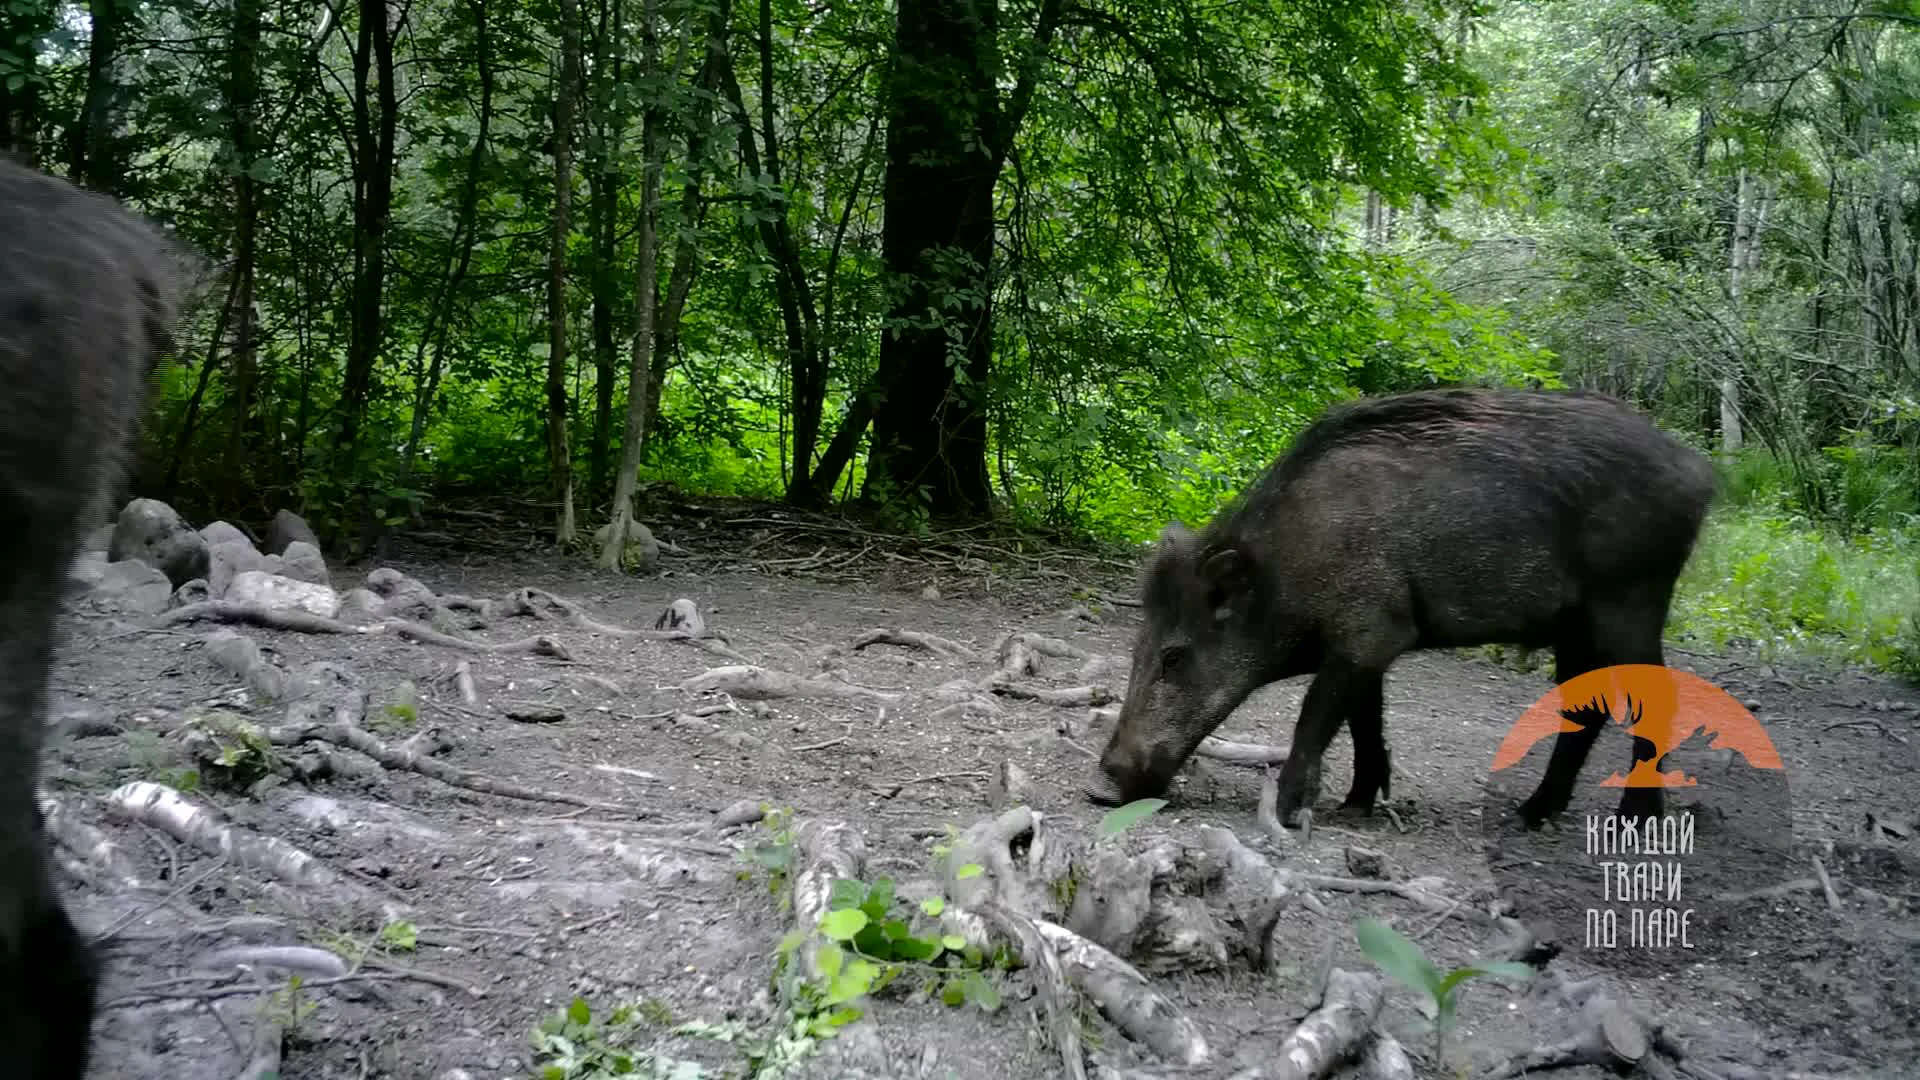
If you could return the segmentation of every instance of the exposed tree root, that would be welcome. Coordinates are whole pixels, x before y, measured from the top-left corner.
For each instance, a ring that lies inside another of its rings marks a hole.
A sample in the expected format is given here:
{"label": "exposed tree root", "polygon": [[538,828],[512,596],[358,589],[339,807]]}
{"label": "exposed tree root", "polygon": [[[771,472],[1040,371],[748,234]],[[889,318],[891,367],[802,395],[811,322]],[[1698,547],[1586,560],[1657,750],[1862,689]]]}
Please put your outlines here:
{"label": "exposed tree root", "polygon": [[255,1015],[253,1033],[253,1051],[247,1062],[237,1074],[235,1080],[275,1080],[282,1075],[282,1060],[285,1032],[282,1026],[268,1017],[264,1009]]}
{"label": "exposed tree root", "polygon": [[420,643],[477,653],[496,654],[525,654],[547,656],[563,660],[573,660],[571,652],[558,641],[545,635],[538,635],[509,642],[482,642],[454,636],[425,625],[404,620],[390,619],[370,626],[362,632],[370,633],[391,632],[397,636]]}
{"label": "exposed tree root", "polygon": [[232,860],[236,865],[265,871],[281,881],[301,889],[361,894],[356,899],[373,899],[390,914],[405,910],[340,877],[322,861],[278,837],[264,836],[218,820],[219,810],[195,805],[174,788],[148,781],[133,781],[113,791],[108,805],[130,820],[154,826],[178,840]]}
{"label": "exposed tree root", "polygon": [[262,628],[307,633],[330,634],[355,634],[372,632],[372,628],[362,628],[297,609],[275,609],[262,604],[220,600],[209,600],[185,605],[158,616],[151,625],[158,627],[168,627],[201,620],[254,625]]}
{"label": "exposed tree root", "polygon": [[1101,686],[1087,686],[1064,688],[1035,687],[1012,682],[1002,671],[989,680],[988,687],[993,692],[1002,696],[1035,701],[1048,705],[1065,707],[1102,705],[1117,700],[1111,690]]}
{"label": "exposed tree root", "polygon": [[600,635],[629,639],[684,642],[742,663],[749,663],[748,658],[727,646],[717,634],[709,634],[694,602],[685,598],[674,601],[659,617],[653,630],[624,627],[593,619],[576,603],[542,589],[524,587],[509,595],[510,613],[561,622]]}
{"label": "exposed tree root", "polygon": [[1196,755],[1232,764],[1277,766],[1284,765],[1289,753],[1289,747],[1229,741],[1208,736],[1196,749]]}
{"label": "exposed tree root", "polygon": [[980,658],[976,651],[955,641],[933,634],[889,628],[869,630],[843,647],[839,646],[829,647],[828,656],[842,651],[858,652],[878,643],[916,649],[947,659],[963,662],[977,662]]}
{"label": "exposed tree root", "polygon": [[1329,970],[1321,1004],[1298,1025],[1281,1046],[1275,1064],[1263,1073],[1266,1080],[1321,1080],[1347,1059],[1358,1056],[1364,1042],[1372,1036],[1372,1027],[1384,1003],[1384,990],[1378,978],[1334,968]]}
{"label": "exposed tree root", "polygon": [[753,665],[738,665],[710,669],[683,682],[680,689],[689,692],[717,691],[748,700],[759,700],[806,696],[867,700],[896,701],[899,695],[826,679],[809,679]]}
{"label": "exposed tree root", "polygon": [[1210,1062],[1212,1055],[1199,1028],[1170,1001],[1155,991],[1142,974],[1106,949],[1054,923],[1036,919],[1036,928],[1062,961],[1065,970],[1096,1005],[1100,1012],[1131,1038],[1142,1043],[1167,1060],[1192,1068]]}
{"label": "exposed tree root", "polygon": [[984,923],[1015,944],[1023,960],[1034,974],[1037,995],[1040,999],[1048,1033],[1063,1062],[1068,1080],[1086,1080],[1084,1052],[1074,1007],[1073,990],[1059,957],[1033,920],[998,903],[988,901],[975,909]]}
{"label": "exposed tree root", "polygon": [[[1237,765],[1284,765],[1290,749],[1285,746],[1239,742],[1209,736],[1204,738],[1194,751],[1195,755]],[[1117,723],[1120,709],[1117,705],[1105,704],[1090,709],[1085,733],[1091,735],[1102,729],[1109,731]]]}
{"label": "exposed tree root", "polygon": [[809,819],[793,830],[799,868],[792,879],[795,927],[808,938],[801,951],[801,959],[809,978],[820,978],[818,962],[821,944],[812,932],[829,907],[835,879],[861,879],[866,857],[864,840],[858,831],[843,823]]}
{"label": "exposed tree root", "polygon": [[1653,1050],[1659,1026],[1635,1006],[1609,993],[1598,978],[1574,982],[1559,976],[1540,985],[1539,990],[1573,1013],[1575,1027],[1570,1037],[1557,1044],[1538,1047],[1491,1068],[1484,1075],[1484,1080],[1499,1080],[1532,1072],[1584,1065],[1595,1065],[1613,1069],[1627,1069],[1643,1065]]}
{"label": "exposed tree root", "polygon": [[454,673],[454,680],[457,692],[463,704],[474,707],[479,704],[479,694],[469,661],[463,660],[456,665]]}
{"label": "exposed tree root", "polygon": [[139,888],[144,884],[125,853],[100,830],[74,817],[63,802],[41,793],[39,799],[46,831],[61,847],[73,853],[79,863],[88,868],[89,874],[96,882],[105,881],[124,888]]}
{"label": "exposed tree root", "polygon": [[638,817],[647,816],[647,811],[586,798],[568,793],[534,788],[461,768],[436,759],[423,750],[392,747],[352,723],[337,720],[330,723],[284,725],[268,732],[268,739],[277,746],[294,746],[307,741],[324,742],[364,754],[389,770],[411,771],[454,787],[476,792],[525,800],[564,804]]}
{"label": "exposed tree root", "polygon": [[331,950],[308,946],[286,945],[250,945],[224,948],[196,959],[194,966],[202,969],[236,967],[249,971],[263,968],[296,973],[308,978],[331,978],[346,975],[350,969],[345,960]]}

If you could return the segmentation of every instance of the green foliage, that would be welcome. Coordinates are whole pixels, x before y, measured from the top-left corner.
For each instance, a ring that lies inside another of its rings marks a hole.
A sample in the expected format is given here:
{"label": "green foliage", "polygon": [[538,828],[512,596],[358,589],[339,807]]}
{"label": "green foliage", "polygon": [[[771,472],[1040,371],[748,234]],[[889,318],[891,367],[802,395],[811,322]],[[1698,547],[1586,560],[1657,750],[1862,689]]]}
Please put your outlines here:
{"label": "green foliage", "polygon": [[1435,1035],[1435,1062],[1444,1066],[1446,1034],[1454,1027],[1460,986],[1468,979],[1485,976],[1521,981],[1533,978],[1534,970],[1524,963],[1500,961],[1464,966],[1442,974],[1416,943],[1378,920],[1364,918],[1356,921],[1356,936],[1362,950],[1384,972],[1417,994],[1422,1011],[1432,1024]]}
{"label": "green foliage", "polygon": [[213,712],[189,719],[182,727],[181,736],[198,745],[195,752],[201,770],[194,781],[204,780],[219,787],[237,791],[257,791],[262,784],[275,781],[285,768],[270,739],[255,725],[231,713]]}
{"label": "green foliage", "polygon": [[1146,798],[1131,802],[1111,810],[1103,816],[1099,828],[1103,836],[1116,836],[1163,808],[1168,801],[1162,798]]}
{"label": "green foliage", "polygon": [[304,980],[302,976],[295,974],[288,977],[287,984],[268,993],[260,1006],[262,1014],[267,1021],[288,1034],[297,1033],[316,1008],[318,1004],[302,991]]}
{"label": "green foliage", "polygon": [[704,1080],[710,1074],[697,1063],[676,1058],[651,1046],[635,1046],[651,1019],[630,1006],[621,1005],[598,1017],[584,998],[576,997],[564,1008],[540,1020],[529,1038],[536,1056],[533,1080],[601,1080],[613,1077],[631,1077],[640,1080]]}
{"label": "green foliage", "polygon": [[367,718],[366,725],[369,730],[378,734],[399,734],[411,730],[418,722],[419,691],[411,680],[403,680],[389,695],[389,699]]}
{"label": "green foliage", "polygon": [[1766,509],[1761,503],[1719,511],[1710,518],[1677,593],[1668,633],[1714,646],[1751,645],[1767,654],[1783,653],[1870,666],[1920,679],[1920,541],[1911,530],[1876,529],[1847,539],[1820,530],[1804,518]]}
{"label": "green foliage", "polygon": [[[811,935],[793,931],[778,946],[776,969],[794,1015],[805,1020],[804,1034],[815,1039],[829,1038],[840,1027],[865,1015],[861,1001],[886,990],[904,977],[916,977],[923,992],[955,1007],[970,1003],[990,1012],[1000,1007],[1000,993],[983,972],[989,966],[1004,966],[1008,959],[1002,952],[990,956],[963,938],[943,931],[936,921],[947,905],[943,897],[926,897],[917,906],[896,895],[891,879],[881,878],[869,883],[844,878],[833,881],[828,906]],[[819,977],[803,977],[802,955],[811,955]],[[976,865],[959,868],[962,879],[980,870]]]}
{"label": "green foliage", "polygon": [[770,807],[762,804],[762,824],[766,833],[766,839],[754,843],[737,854],[736,859],[747,867],[740,872],[743,879],[756,869],[765,874],[765,883],[769,892],[782,898],[783,907],[791,901],[786,888],[795,855],[790,809]]}

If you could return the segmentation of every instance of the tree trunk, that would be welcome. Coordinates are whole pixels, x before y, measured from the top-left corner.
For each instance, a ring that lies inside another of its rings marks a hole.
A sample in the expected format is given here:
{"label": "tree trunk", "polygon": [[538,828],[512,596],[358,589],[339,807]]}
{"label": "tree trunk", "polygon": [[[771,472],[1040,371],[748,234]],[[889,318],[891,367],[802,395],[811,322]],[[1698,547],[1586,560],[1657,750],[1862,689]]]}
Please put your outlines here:
{"label": "tree trunk", "polygon": [[[113,127],[120,95],[112,64],[120,49],[131,0],[89,0],[90,28],[86,86],[79,122],[70,133],[70,170],[75,181],[98,191],[119,195],[125,169],[117,148]],[[243,23],[251,22],[253,47],[257,47],[259,32],[259,4],[235,4],[233,50],[241,47]],[[237,66],[242,62],[236,53],[230,60]],[[251,68],[253,63],[251,53],[244,62]]]}
{"label": "tree trunk", "polygon": [[41,120],[42,90],[48,75],[38,67],[37,44],[55,25],[56,5],[49,0],[27,0],[0,5],[0,57],[4,57],[6,76],[0,78],[0,149],[14,154],[28,165],[37,165]]}
{"label": "tree trunk", "polygon": [[[991,359],[990,283],[994,187],[1022,123],[1060,19],[1063,0],[1044,0],[1012,92],[1002,107],[990,62],[998,50],[995,7],[977,0],[899,0],[894,61],[888,84],[882,247],[883,265],[897,283],[888,322],[909,324],[954,298],[962,324],[958,363],[950,363],[946,331],[901,325],[883,332],[878,370],[858,391],[803,494],[807,503],[825,503],[871,422],[874,426],[867,476],[869,497],[927,484],[934,513],[983,511],[988,499],[984,386]],[[956,252],[971,263],[955,271]]]}
{"label": "tree trunk", "polygon": [[477,239],[477,216],[481,175],[490,150],[489,140],[493,107],[494,75],[486,0],[468,0],[474,21],[476,63],[479,95],[475,138],[469,154],[448,256],[453,264],[437,293],[416,348],[412,365],[415,381],[409,436],[402,458],[401,486],[411,487],[417,457],[445,367],[445,342],[454,304],[469,270]]}
{"label": "tree trunk", "polygon": [[[639,213],[636,285],[636,314],[629,372],[629,394],[620,470],[616,477],[610,528],[597,564],[607,569],[619,569],[633,517],[633,498],[637,483],[653,356],[657,286],[656,221],[660,171],[658,148],[659,104],[650,96],[642,111],[642,195]],[[642,19],[642,81],[650,83],[657,68],[657,0],[644,0]]]}
{"label": "tree trunk", "polygon": [[[914,498],[924,489],[928,511],[938,516],[979,514],[989,501],[984,393],[992,352],[991,285],[994,227],[992,200],[999,166],[992,153],[997,123],[997,5],[988,0],[898,0],[893,71],[889,79],[882,255],[886,272],[902,284],[889,313],[892,328],[881,341],[879,368],[893,376],[883,385],[873,426],[866,496]],[[954,325],[923,327],[927,312],[949,313]]]}
{"label": "tree trunk", "polygon": [[613,408],[618,370],[617,324],[618,200],[623,178],[618,166],[626,113],[615,106],[615,89],[622,84],[624,60],[624,12],[621,0],[598,0],[594,35],[592,152],[589,215],[593,270],[591,282],[595,380],[595,409],[590,461],[590,499],[596,507],[609,497]]}
{"label": "tree trunk", "polygon": [[[788,216],[791,199],[775,207],[765,195],[756,215],[759,238],[774,271],[774,291],[783,326],[791,397],[790,410],[794,431],[788,493],[808,490],[813,450],[816,443],[826,389],[826,365],[821,354],[817,312],[811,286]],[[739,83],[726,54],[722,53],[721,88],[735,119],[743,165],[748,176],[766,176],[775,190],[781,185],[780,162],[773,101],[770,0],[761,0],[759,7],[759,42],[761,85],[758,94],[761,107],[760,138],[764,143],[764,157],[756,144],[754,126],[747,113]]]}
{"label": "tree trunk", "polygon": [[566,383],[568,348],[566,292],[567,282],[566,259],[573,180],[571,147],[574,107],[580,64],[580,38],[576,0],[559,0],[562,44],[561,71],[554,104],[553,158],[554,162],[554,202],[552,212],[548,274],[548,317],[550,334],[546,386],[549,463],[559,509],[555,543],[564,546],[572,543],[575,531],[571,457],[568,435],[568,397]]}
{"label": "tree trunk", "polygon": [[[385,238],[391,211],[397,113],[392,32],[386,0],[359,0],[357,44],[353,52],[354,82],[352,129],[355,142],[354,169],[354,208],[355,242],[349,340],[340,406],[341,415],[335,441],[336,448],[353,457],[373,388],[373,381],[382,339],[382,307],[386,261]],[[369,94],[369,78],[377,78],[378,117]]]}
{"label": "tree trunk", "polygon": [[[256,122],[260,84],[257,58],[262,32],[261,0],[236,0],[232,13],[227,96],[235,165],[234,289],[230,427],[223,472],[230,506],[238,502],[248,471],[248,454],[254,430],[252,417],[258,370],[257,327],[255,300],[260,184],[251,171],[261,157]],[[94,154],[91,159],[97,164],[103,156]]]}
{"label": "tree trunk", "polygon": [[[1729,248],[1727,290],[1734,318],[1738,319],[1745,277],[1755,264],[1757,239],[1756,185],[1749,171],[1743,166],[1737,174]],[[1744,446],[1739,396],[1738,367],[1743,351],[1738,340],[1730,343],[1729,368],[1718,382],[1721,450],[1728,455],[1738,452]]]}

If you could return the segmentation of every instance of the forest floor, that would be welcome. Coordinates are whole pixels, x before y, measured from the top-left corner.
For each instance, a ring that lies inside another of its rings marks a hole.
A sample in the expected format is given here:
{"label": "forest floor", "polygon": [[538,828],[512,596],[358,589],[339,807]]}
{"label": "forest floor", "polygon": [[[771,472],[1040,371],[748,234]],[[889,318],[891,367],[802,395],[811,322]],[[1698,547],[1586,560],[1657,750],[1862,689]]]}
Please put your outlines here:
{"label": "forest floor", "polygon": [[[1086,660],[1039,656],[1030,687],[1125,686],[1137,572],[1124,561],[950,533],[926,542],[875,539],[854,527],[745,504],[684,504],[654,527],[677,546],[658,575],[617,575],[539,550],[531,530],[471,517],[392,551],[388,564],[443,594],[499,598],[531,587],[568,600],[598,624],[495,616],[463,637],[502,644],[540,633],[562,647],[485,651],[374,634],[309,633],[235,626],[284,671],[330,661],[372,695],[360,726],[395,750],[426,745],[459,774],[380,765],[330,746],[334,777],[222,790],[205,771],[186,797],[235,832],[280,839],[319,862],[223,855],[109,808],[120,784],[181,778],[194,716],[239,715],[267,730],[285,722],[288,703],[262,700],[211,660],[205,640],[221,626],[72,611],[56,674],[47,790],[65,814],[108,838],[117,874],[68,881],[77,919],[103,941],[107,964],[93,1075],[102,1079],[240,1077],[265,1042],[285,1078],[504,1078],[536,1075],[531,1030],[579,997],[598,1019],[622,1003],[637,1007],[602,1035],[657,1054],[634,1076],[744,1076],[794,1020],[770,990],[777,949],[795,923],[790,876],[741,854],[780,850],[811,821],[849,826],[864,879],[895,879],[903,895],[938,891],[937,849],[1007,804],[995,790],[1005,762],[1025,771],[1023,798],[1058,836],[1092,839],[1105,811],[1082,796],[1103,737],[1082,695],[957,694],[953,681],[993,676],[997,643],[1013,631],[1064,641]],[[1735,953],[1619,974],[1619,987],[1686,1049],[1700,1076],[1908,1076],[1920,1051],[1920,851],[1915,845],[1920,689],[1858,672],[1802,669],[1743,656],[1670,655],[1748,704],[1765,725],[1792,778],[1794,878],[1827,878],[1757,898]],[[1356,942],[1354,920],[1371,915],[1414,937],[1444,972],[1494,948],[1487,921],[1449,915],[1485,907],[1492,885],[1480,823],[1489,762],[1504,732],[1551,681],[1461,655],[1429,652],[1403,658],[1386,683],[1393,814],[1332,823],[1352,755],[1344,735],[1330,749],[1315,828],[1275,849],[1255,822],[1262,771],[1209,761],[1193,769],[1164,809],[1108,844],[1189,848],[1204,825],[1228,830],[1277,867],[1348,881],[1351,846],[1383,852],[1385,880],[1441,879],[1437,912],[1396,892],[1304,887],[1279,909],[1265,970],[1243,963],[1146,973],[1209,1047],[1204,1064],[1169,1064],[1086,1008],[1071,1011],[1094,1076],[1281,1076],[1278,1047],[1319,1002],[1329,969],[1376,973]],[[944,1004],[908,976],[789,1075],[1013,1080],[1066,1075],[1045,981],[1026,971],[996,974],[999,1008]],[[1535,986],[1482,978],[1465,984],[1442,1073],[1411,993],[1390,983],[1374,1026],[1395,1035],[1423,1076],[1481,1074],[1568,1036],[1566,1010]],[[1286,744],[1308,680],[1263,689],[1215,734],[1245,743]],[[681,688],[732,650],[765,669],[824,680],[772,697]],[[685,597],[727,645],[634,635]],[[376,899],[404,929],[386,934],[329,902],[341,890]],[[855,640],[880,627],[937,636],[964,648],[945,652]],[[330,948],[343,968],[314,963],[290,992],[283,944]],[[508,782],[587,805],[482,792],[446,776]],[[743,801],[785,812],[769,820],[714,820]],[[1577,980],[1595,970],[1565,955],[1547,965]],[[591,1076],[587,1046],[554,1076]],[[333,569],[339,589],[357,584],[372,566]],[[409,681],[418,706],[381,709]],[[1582,1065],[1552,1074],[1585,1080],[1604,1071]]]}

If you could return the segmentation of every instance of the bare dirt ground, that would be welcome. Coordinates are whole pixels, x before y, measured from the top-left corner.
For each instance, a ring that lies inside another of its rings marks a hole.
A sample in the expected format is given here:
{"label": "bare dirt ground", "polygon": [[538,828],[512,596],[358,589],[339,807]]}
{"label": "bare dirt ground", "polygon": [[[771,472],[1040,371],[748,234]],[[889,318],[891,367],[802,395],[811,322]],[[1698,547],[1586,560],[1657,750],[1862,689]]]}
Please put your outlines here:
{"label": "bare dirt ground", "polygon": [[[289,704],[250,693],[208,655],[214,625],[73,612],[57,673],[47,790],[67,819],[100,829],[112,852],[66,852],[77,918],[102,939],[109,964],[93,1075],[103,1078],[270,1076],[246,1067],[263,1049],[285,1077],[503,1078],[534,1075],[533,1025],[580,997],[600,1016],[621,1003],[637,1005],[628,1040],[704,1066],[634,1075],[744,1076],[791,1017],[771,988],[777,947],[795,924],[791,882],[740,855],[820,823],[843,823],[862,840],[864,879],[890,877],[914,897],[941,890],[935,850],[1006,805],[994,788],[1004,762],[1025,771],[1024,800],[1058,837],[1090,841],[1104,812],[1081,795],[1104,735],[1086,706],[941,686],[991,677],[1009,631],[1060,639],[1091,660],[1041,656],[1026,688],[1124,687],[1135,579],[1125,564],[952,535],[921,545],[733,505],[685,509],[656,528],[685,553],[666,555],[663,576],[616,576],[552,554],[399,545],[387,563],[443,594],[498,598],[532,586],[563,598],[609,627],[647,630],[673,600],[691,599],[725,646],[599,632],[566,619],[494,614],[459,637],[498,644],[544,634],[566,657],[405,641],[395,634],[319,634],[234,626],[284,672],[329,660],[372,701],[355,721],[391,750],[589,805],[488,793],[311,740],[273,749],[300,770],[246,792],[220,787],[207,767],[184,797],[238,834],[276,838],[318,860],[311,866],[221,853],[111,809],[108,796],[129,781],[178,782],[191,765],[193,718],[226,713],[272,730],[290,723]],[[1753,707],[1785,760],[1793,788],[1794,886],[1751,901],[1744,952],[1627,977],[1616,985],[1688,1052],[1675,1076],[1913,1076],[1920,1022],[1920,854],[1913,835],[1920,689],[1851,672],[1795,670],[1744,658],[1675,653],[1669,661],[1710,678]],[[1278,907],[1267,965],[1141,963],[1153,988],[1205,1039],[1205,1063],[1172,1063],[1089,1007],[1066,1002],[1093,1076],[1285,1076],[1280,1044],[1320,1002],[1328,971],[1377,972],[1355,943],[1354,919],[1372,915],[1414,938],[1445,971],[1497,947],[1484,912],[1492,895],[1480,798],[1499,737],[1550,680],[1447,653],[1406,657],[1388,677],[1387,732],[1396,768],[1389,817],[1328,822],[1273,847],[1255,822],[1261,770],[1209,761],[1191,769],[1169,805],[1108,846],[1191,850],[1205,826],[1228,830],[1275,867],[1347,881],[1349,846],[1383,852],[1385,881],[1428,881],[1445,902],[1425,907],[1392,892],[1297,886]],[[866,1017],[807,1057],[790,1075],[1010,1078],[1067,1076],[1045,979],[1024,970],[997,974],[998,1009],[944,1005],[910,976],[870,1000]],[[1374,1027],[1397,1036],[1420,1076],[1483,1074],[1573,1030],[1544,976],[1528,986],[1485,979],[1466,983],[1442,1072],[1409,992],[1389,983]],[[1268,687],[1231,717],[1220,738],[1285,745],[1307,681]],[[727,647],[757,666],[828,684],[764,700],[681,685],[729,660]],[[935,635],[965,647],[964,656],[884,643],[847,647],[879,627]],[[1343,734],[1328,753],[1321,812],[1345,794],[1351,745]],[[720,828],[713,817],[744,800],[792,815]],[[334,967],[267,949],[298,944],[332,951]],[[735,1033],[732,1043],[669,1030],[695,1020]],[[1562,956],[1546,970],[1576,980],[1595,972]],[[384,709],[403,682],[418,689],[415,708]],[[357,585],[370,567],[334,568],[337,587]],[[1581,1065],[1552,1074],[1584,1080],[1604,1071]]]}

